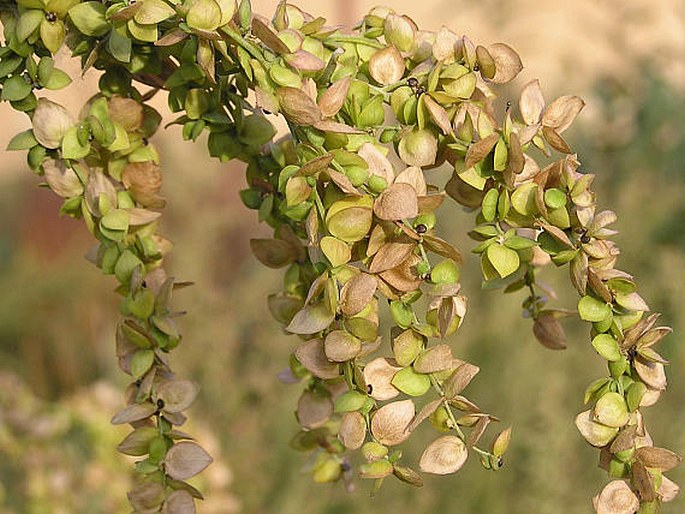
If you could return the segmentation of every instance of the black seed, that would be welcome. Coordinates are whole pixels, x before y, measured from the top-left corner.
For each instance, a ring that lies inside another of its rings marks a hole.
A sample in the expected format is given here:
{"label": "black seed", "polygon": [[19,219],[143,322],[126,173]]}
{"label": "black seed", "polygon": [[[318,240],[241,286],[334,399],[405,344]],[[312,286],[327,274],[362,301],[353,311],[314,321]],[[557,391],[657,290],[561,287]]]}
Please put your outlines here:
{"label": "black seed", "polygon": [[507,100],[506,105],[507,110],[511,108],[512,104],[512,102]]}
{"label": "black seed", "polygon": [[418,79],[415,78],[415,77],[411,77],[407,79],[407,85],[412,88],[416,88],[418,85]]}
{"label": "black seed", "polygon": [[144,145],[148,145],[148,139],[146,138],[142,138],[142,141]]}
{"label": "black seed", "polygon": [[57,21],[58,18],[56,13],[54,12],[47,12],[45,15],[46,20],[51,23]]}
{"label": "black seed", "polygon": [[165,403],[163,399],[158,399],[156,404],[158,409],[163,409],[165,405]]}
{"label": "black seed", "polygon": [[479,65],[477,63],[475,66],[474,64],[473,71],[474,71],[478,72],[480,69]]}
{"label": "black seed", "polygon": [[345,461],[341,463],[341,468],[343,472],[346,472],[351,470],[351,465],[346,461]]}
{"label": "black seed", "polygon": [[497,461],[498,467],[502,467],[504,463],[502,456],[499,456]]}
{"label": "black seed", "polygon": [[591,237],[586,233],[581,236],[581,241],[583,244],[587,244],[591,241]]}
{"label": "black seed", "polygon": [[373,392],[373,388],[372,384],[367,384],[367,394],[371,395]]}
{"label": "black seed", "polygon": [[416,232],[420,234],[424,234],[427,230],[427,228],[424,224],[420,224],[416,226]]}

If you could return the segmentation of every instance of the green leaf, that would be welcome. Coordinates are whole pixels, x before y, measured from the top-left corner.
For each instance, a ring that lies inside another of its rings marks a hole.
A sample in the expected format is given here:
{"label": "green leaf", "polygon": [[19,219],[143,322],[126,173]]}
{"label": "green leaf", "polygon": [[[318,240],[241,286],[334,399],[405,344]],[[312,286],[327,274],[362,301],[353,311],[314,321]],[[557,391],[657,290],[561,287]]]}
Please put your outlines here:
{"label": "green leaf", "polygon": [[84,145],[81,144],[78,135],[78,127],[74,126],[74,127],[69,128],[65,134],[61,144],[62,146],[62,157],[65,159],[77,160],[85,157],[89,154],[91,146],[89,142]]}
{"label": "green leaf", "polygon": [[129,250],[125,250],[120,256],[115,266],[114,271],[116,277],[119,282],[123,284],[128,284],[136,267],[143,265],[142,261],[132,252]]}
{"label": "green leaf", "polygon": [[610,316],[612,311],[611,306],[603,301],[591,296],[584,296],[579,300],[578,307],[578,311],[581,319],[591,322],[600,322],[605,320]]}
{"label": "green leaf", "polygon": [[127,230],[129,225],[129,216],[128,212],[122,209],[111,209],[108,213],[104,215],[100,222],[100,224],[106,228],[113,230]]}
{"label": "green leaf", "polygon": [[482,211],[483,217],[486,221],[491,222],[494,220],[497,213],[497,208],[499,193],[496,189],[490,189],[486,194],[483,199],[482,204]]}
{"label": "green leaf", "polygon": [[189,4],[188,12],[186,16],[186,23],[192,28],[200,30],[212,31],[219,27],[221,21],[222,15],[221,9],[218,3],[214,0],[192,0]]}
{"label": "green leaf", "polygon": [[19,101],[27,97],[32,92],[32,86],[20,75],[14,75],[6,80],[3,86],[1,98],[6,101]]}
{"label": "green leaf", "polygon": [[7,151],[26,150],[35,147],[38,143],[33,134],[33,130],[29,129],[14,136],[7,146]]}
{"label": "green leaf", "polygon": [[57,69],[53,69],[46,81],[41,80],[41,84],[48,90],[59,90],[64,88],[71,84],[72,80],[68,74],[61,70]]}
{"label": "green leaf", "polygon": [[146,42],[154,42],[158,40],[158,30],[156,25],[144,25],[139,23],[134,20],[136,19],[132,19],[128,21],[127,26],[131,34],[136,40]]}
{"label": "green leaf", "polygon": [[598,334],[592,341],[592,345],[598,353],[608,361],[613,362],[620,360],[621,354],[618,341],[608,334]]}
{"label": "green leaf", "polygon": [[140,24],[156,24],[167,19],[177,13],[169,4],[162,0],[143,0],[142,5],[136,12],[134,16],[135,21]]}
{"label": "green leaf", "polygon": [[556,188],[552,188],[545,191],[544,195],[544,199],[545,203],[549,208],[554,209],[560,209],[566,205],[566,196],[565,192]]}
{"label": "green leaf", "polygon": [[28,38],[39,26],[43,20],[45,15],[44,11],[37,9],[31,9],[26,11],[20,16],[15,29],[15,33],[18,41],[22,42]]}
{"label": "green leaf", "polygon": [[139,378],[147,372],[153,364],[155,355],[153,350],[146,349],[136,351],[131,360],[130,367],[131,375],[135,378]]}
{"label": "green leaf", "polygon": [[69,16],[72,22],[80,32],[87,36],[101,36],[107,33],[110,29],[105,16],[106,9],[105,5],[97,1],[91,1],[77,4],[68,11]]}
{"label": "green leaf", "polygon": [[430,388],[430,380],[429,375],[417,373],[413,368],[409,367],[401,370],[396,373],[391,381],[392,385],[402,392],[410,396],[423,396]]}
{"label": "green leaf", "polygon": [[132,43],[129,38],[121,34],[116,30],[112,30],[107,41],[107,49],[112,56],[117,60],[121,62],[128,63],[131,59]]}
{"label": "green leaf", "polygon": [[519,268],[520,262],[518,253],[514,250],[505,246],[493,244],[487,248],[487,258],[499,275],[500,277],[504,278],[514,273]]}
{"label": "green leaf", "polygon": [[5,77],[12,73],[22,64],[23,60],[20,56],[12,56],[10,57],[3,57],[0,61],[0,78]]}
{"label": "green leaf", "polygon": [[43,19],[40,25],[40,33],[41,39],[46,48],[53,54],[56,54],[61,47],[64,41],[66,33],[64,23],[59,19],[53,22],[48,21],[47,19]]}

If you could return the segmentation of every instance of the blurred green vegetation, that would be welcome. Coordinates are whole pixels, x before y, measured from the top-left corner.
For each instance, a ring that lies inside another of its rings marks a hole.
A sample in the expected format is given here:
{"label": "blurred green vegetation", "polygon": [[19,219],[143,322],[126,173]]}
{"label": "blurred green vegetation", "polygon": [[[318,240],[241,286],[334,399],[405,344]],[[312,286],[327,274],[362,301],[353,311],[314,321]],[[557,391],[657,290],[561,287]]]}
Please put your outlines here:
{"label": "blurred green vegetation", "polygon": [[[469,396],[514,428],[512,448],[502,472],[485,472],[474,458],[454,477],[428,478],[422,492],[389,481],[374,499],[368,497],[368,484],[358,483],[358,494],[348,495],[340,486],[314,485],[304,472],[306,458],[287,447],[297,427],[293,414],[300,388],[279,384],[275,375],[284,367],[297,338],[285,336],[267,314],[266,295],[279,287],[280,272],[265,269],[249,255],[248,239],[267,232],[240,204],[237,192],[243,187],[242,169],[208,161],[202,145],[180,144],[177,132],[158,141],[165,166],[165,195],[170,199],[162,230],[178,245],[171,259],[172,275],[197,284],[178,295],[179,307],[190,312],[182,322],[185,338],[175,361],[180,373],[201,382],[204,391],[189,415],[209,440],[217,440],[212,452],[219,461],[203,486],[210,498],[200,513],[291,514],[346,514],[447,512],[505,514],[592,512],[589,498],[601,489],[606,473],[596,468],[596,453],[577,433],[572,420],[582,409],[582,390],[604,371],[579,323],[567,321],[569,349],[555,353],[535,343],[528,320],[521,319],[520,295],[480,290],[478,259],[470,258],[462,278],[471,302],[465,323],[452,340],[456,354],[482,367],[470,389]],[[117,432],[106,424],[121,403],[126,382],[115,366],[113,328],[117,313],[113,284],[82,259],[90,240],[76,221],[55,219],[58,207],[28,174],[0,189],[0,313],[0,514],[82,512],[92,514],[127,513],[124,498],[127,463],[115,455]],[[651,77],[629,87],[608,79],[596,84],[594,121],[579,123],[573,132],[584,170],[595,173],[599,205],[619,213],[620,268],[635,274],[642,294],[676,331],[663,344],[672,384],[662,400],[646,412],[654,440],[685,454],[685,380],[685,354],[678,343],[685,331],[685,311],[681,308],[685,277],[685,93]],[[452,205],[442,206],[442,232],[466,252],[473,245],[465,236],[473,216]],[[549,267],[542,275],[560,295],[554,306],[574,308],[576,299],[563,272]],[[685,498],[681,497],[661,510],[666,514],[685,512]],[[677,468],[670,476],[685,484],[685,471]],[[436,172],[434,181],[445,180],[447,175]]]}

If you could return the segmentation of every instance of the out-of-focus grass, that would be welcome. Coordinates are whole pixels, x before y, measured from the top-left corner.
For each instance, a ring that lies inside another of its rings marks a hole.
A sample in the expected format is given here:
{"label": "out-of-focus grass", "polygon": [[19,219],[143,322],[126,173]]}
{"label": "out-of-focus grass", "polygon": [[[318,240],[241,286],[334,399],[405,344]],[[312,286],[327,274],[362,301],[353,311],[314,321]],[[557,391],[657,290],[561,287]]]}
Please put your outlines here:
{"label": "out-of-focus grass", "polygon": [[[240,204],[237,193],[243,183],[241,167],[210,162],[201,145],[179,144],[177,131],[158,140],[164,160],[165,192],[170,201],[162,228],[178,245],[170,260],[173,275],[197,284],[178,295],[177,304],[190,312],[182,322],[185,338],[174,359],[180,373],[198,380],[204,388],[191,413],[220,443],[214,454],[228,462],[234,477],[230,497],[224,495],[227,481],[209,488],[221,498],[199,512],[229,513],[238,500],[246,514],[337,514],[457,512],[499,514],[591,512],[589,497],[597,492],[606,475],[596,467],[597,452],[585,444],[572,425],[573,416],[582,409],[582,390],[604,370],[578,323],[568,320],[569,349],[556,354],[536,344],[531,334],[529,322],[520,318],[520,296],[480,290],[477,258],[469,259],[463,285],[471,300],[466,322],[453,341],[456,354],[479,365],[482,371],[469,388],[469,396],[515,429],[512,450],[501,473],[484,472],[473,458],[457,476],[429,480],[421,492],[390,482],[371,500],[362,482],[356,495],[348,495],[338,487],[315,485],[299,471],[306,459],[287,447],[297,426],[293,414],[299,388],[279,384],[274,375],[283,368],[297,339],[285,336],[267,314],[266,295],[279,287],[280,273],[262,268],[249,254],[247,239],[267,232]],[[672,385],[658,405],[647,410],[647,419],[655,440],[685,454],[685,387],[680,370],[685,367],[685,354],[678,344],[685,330],[685,313],[681,307],[685,281],[684,209],[685,179],[685,95],[671,79],[659,80],[660,71],[631,74],[631,81],[595,78],[591,81],[588,114],[580,118],[572,133],[586,170],[596,173],[599,205],[619,213],[620,267],[636,275],[642,294],[676,331],[662,345],[672,365],[668,372]],[[72,397],[83,397],[98,403],[97,395],[88,396],[82,389],[103,378],[123,390],[125,378],[116,371],[112,331],[117,309],[111,282],[81,258],[90,244],[88,236],[71,220],[54,221],[58,208],[28,175],[4,180],[0,196],[0,264],[0,366],[17,374],[39,396],[66,401],[62,407],[76,419]],[[9,448],[35,444],[30,432],[13,432],[1,447],[0,471],[5,501],[1,514],[57,511],[31,506],[32,490],[27,477],[43,477],[38,467],[17,471],[17,461],[7,460]],[[472,244],[463,235],[472,221],[471,215],[451,205],[443,207],[443,232],[466,252]],[[114,433],[100,432],[102,439],[76,438],[98,450],[70,453],[68,462],[85,467],[114,449]],[[567,292],[565,272],[549,269],[544,276],[560,291],[559,306],[573,307],[576,298]],[[513,30],[511,21],[464,6],[462,14]],[[125,513],[127,508],[94,504],[66,512]],[[92,408],[104,425],[118,407],[107,402]],[[68,431],[51,440],[51,451],[69,450]],[[554,83],[563,84],[566,76],[576,80],[572,66],[555,71]],[[685,511],[684,497],[663,508],[665,514]],[[4,437],[8,408],[0,403],[0,436]],[[76,475],[73,495],[93,485]],[[535,3],[521,2],[484,2],[490,8]],[[678,469],[670,474],[674,480],[685,483],[685,471]],[[558,54],[539,51],[540,58],[557,61]],[[649,70],[648,65],[630,63],[631,69]],[[24,408],[30,419],[32,399]],[[420,451],[419,445],[407,449],[408,454]],[[55,493],[47,501],[64,501]],[[334,12],[333,2],[324,7]]]}

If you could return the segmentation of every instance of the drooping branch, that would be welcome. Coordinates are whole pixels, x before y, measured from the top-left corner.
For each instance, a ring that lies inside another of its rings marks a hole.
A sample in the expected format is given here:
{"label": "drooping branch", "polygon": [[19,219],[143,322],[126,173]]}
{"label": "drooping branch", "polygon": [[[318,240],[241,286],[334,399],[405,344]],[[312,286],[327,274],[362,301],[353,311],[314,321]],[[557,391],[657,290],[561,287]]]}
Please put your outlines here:
{"label": "drooping branch", "polygon": [[[156,235],[159,182],[158,156],[148,141],[160,119],[142,102],[163,88],[185,139],[195,140],[207,130],[209,154],[223,161],[238,159],[248,163],[242,201],[274,229],[274,238],[250,241],[256,257],[268,267],[286,268],[283,291],[269,298],[269,309],[286,330],[301,337],[283,379],[304,385],[296,413],[302,429],[292,441],[296,448],[314,453],[313,480],[351,482],[355,450],[360,450],[359,476],[374,480],[377,488],[388,475],[421,486],[421,474],[403,462],[398,447],[427,419],[441,433],[422,453],[418,468],[427,474],[456,473],[474,451],[488,470],[500,468],[511,431],[500,431],[487,451],[478,444],[490,422],[497,421],[462,394],[479,369],[455,357],[444,339],[458,331],[467,308],[459,287],[461,253],[438,235],[438,210],[446,195],[477,213],[473,235],[487,284],[529,291],[525,310],[535,320],[534,333],[548,347],[564,346],[559,318],[570,312],[546,308],[536,280],[537,269],[551,259],[558,266],[570,263],[571,281],[580,294],[579,317],[592,323],[593,346],[609,363],[610,376],[591,385],[586,395],[594,407],[577,418],[578,428],[591,445],[602,446],[602,460],[614,479],[596,499],[597,512],[652,512],[678,490],[660,474],[679,462],[676,454],[652,446],[639,412],[665,388],[664,360],[651,347],[670,331],[655,324],[630,275],[614,269],[618,249],[610,240],[611,212],[596,213],[590,175],[582,174],[562,135],[585,105],[579,97],[564,96],[546,106],[537,80],[524,87],[517,116],[496,102],[495,88],[516,78],[523,65],[515,51],[503,43],[480,47],[444,28],[437,33],[421,31],[411,19],[386,8],[373,9],[353,32],[343,32],[291,5],[280,2],[271,22],[252,13],[249,2],[139,0],[132,4],[72,1],[45,5],[26,2],[2,15],[7,45],[0,49],[2,98],[33,117],[33,129],[13,139],[12,148],[29,150],[29,163],[65,201],[64,212],[83,219],[99,242],[95,264],[117,277],[124,300],[117,342],[122,368],[137,380],[128,391],[129,406],[113,419],[135,427],[121,449],[145,457],[136,467],[142,479],[130,499],[139,512],[187,512],[198,493],[183,482],[210,462],[203,450],[175,429],[198,390],[193,383],[174,379],[165,355],[180,341],[168,300],[175,284],[160,269],[165,242]],[[84,67],[102,70],[101,96],[91,102],[76,125],[59,106],[33,95],[38,88],[59,89],[71,81],[51,60],[65,40]],[[456,171],[443,190],[430,182],[425,170],[447,163]],[[284,115],[290,136],[275,142],[276,131],[265,113]],[[566,155],[541,169],[532,155],[536,148],[549,158],[553,151]],[[133,81],[154,87],[148,94],[137,91]],[[380,324],[386,303],[392,323]]]}

